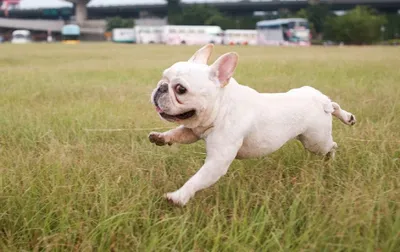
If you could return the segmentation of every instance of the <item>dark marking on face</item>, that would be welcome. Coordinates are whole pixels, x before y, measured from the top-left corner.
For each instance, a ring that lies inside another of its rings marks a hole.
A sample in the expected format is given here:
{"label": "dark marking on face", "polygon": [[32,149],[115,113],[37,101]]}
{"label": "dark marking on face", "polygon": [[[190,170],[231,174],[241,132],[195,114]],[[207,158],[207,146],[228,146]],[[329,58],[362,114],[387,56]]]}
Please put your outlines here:
{"label": "dark marking on face", "polygon": [[158,101],[161,95],[168,92],[168,84],[164,83],[160,85],[156,92],[154,96],[153,101],[156,106],[157,108],[158,106]]}

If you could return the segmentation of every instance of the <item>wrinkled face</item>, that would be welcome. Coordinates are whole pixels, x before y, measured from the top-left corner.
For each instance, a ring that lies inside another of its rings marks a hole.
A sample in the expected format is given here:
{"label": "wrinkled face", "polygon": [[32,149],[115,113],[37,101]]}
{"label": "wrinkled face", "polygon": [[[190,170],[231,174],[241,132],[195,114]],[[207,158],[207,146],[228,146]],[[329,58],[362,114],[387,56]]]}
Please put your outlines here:
{"label": "wrinkled face", "polygon": [[228,53],[219,57],[212,65],[208,66],[207,63],[214,45],[210,44],[203,47],[199,50],[186,62],[180,62],[176,63],[164,71],[162,77],[157,86],[153,91],[151,97],[151,101],[154,105],[161,118],[171,122],[175,122],[188,127],[197,127],[213,119],[211,115],[215,115],[218,105],[215,105],[218,98],[224,91],[225,85],[229,83],[235,69],[237,63],[238,57],[236,53]]}
{"label": "wrinkled face", "polygon": [[155,106],[157,111],[162,118],[168,121],[184,124],[189,122],[192,124],[196,121],[200,120],[203,115],[208,111],[207,108],[209,105],[214,104],[215,97],[218,91],[217,86],[209,76],[209,66],[190,62],[179,62],[164,71],[161,79],[158,83],[157,87],[152,94],[152,102]]}

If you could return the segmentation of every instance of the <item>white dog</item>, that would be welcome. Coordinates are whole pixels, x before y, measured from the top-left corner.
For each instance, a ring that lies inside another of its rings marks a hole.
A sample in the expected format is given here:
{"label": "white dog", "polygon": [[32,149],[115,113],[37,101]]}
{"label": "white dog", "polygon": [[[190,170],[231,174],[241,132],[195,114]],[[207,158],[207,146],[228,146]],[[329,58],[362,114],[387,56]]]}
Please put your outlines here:
{"label": "white dog", "polygon": [[206,65],[213,49],[213,45],[209,44],[199,50],[186,62],[179,62],[164,71],[162,78],[153,92],[151,99],[160,117],[168,121],[178,123],[179,127],[163,133],[152,132],[149,136],[150,142],[160,145],[176,143],[189,144],[201,139],[206,141],[207,156],[204,164],[198,172],[193,176],[177,191],[165,194],[167,198],[175,203],[184,206],[197,191],[207,188],[217,182],[227,171],[233,159],[251,158],[272,153],[277,150],[288,141],[295,138],[301,141],[305,148],[314,153],[321,154],[333,158],[337,145],[332,138],[332,114],[348,125],[353,125],[356,121],[354,115],[342,109],[339,105],[317,90],[311,87],[303,87],[291,90],[286,93],[260,93],[249,87],[241,85],[232,77],[238,62],[238,55],[232,52],[222,55],[210,66]]}

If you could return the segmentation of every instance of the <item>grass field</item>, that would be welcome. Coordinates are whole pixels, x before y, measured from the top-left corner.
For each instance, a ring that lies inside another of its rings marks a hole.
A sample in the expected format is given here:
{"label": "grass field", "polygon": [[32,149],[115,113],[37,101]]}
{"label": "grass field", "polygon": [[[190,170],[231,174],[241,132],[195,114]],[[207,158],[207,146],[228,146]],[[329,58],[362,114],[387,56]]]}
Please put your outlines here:
{"label": "grass field", "polygon": [[[253,87],[261,92],[281,92],[304,85],[316,87],[356,115],[358,122],[353,128],[334,120],[334,138],[339,146],[335,162],[325,164],[321,157],[308,154],[298,142],[291,142],[273,154],[259,159],[234,161],[227,175],[211,188],[200,192],[183,208],[172,206],[161,197],[164,193],[178,189],[202,164],[205,157],[204,143],[158,147],[149,143],[147,136],[150,131],[165,130],[175,126],[160,120],[150,102],[150,94],[165,68],[177,61],[188,59],[198,47],[137,46],[108,44],[54,45],[0,45],[0,251],[400,251],[400,48],[367,47],[319,48],[298,48],[216,47],[213,58],[229,50],[235,50],[242,56],[235,76],[239,82]],[[92,129],[120,129],[120,131],[96,131]]]}

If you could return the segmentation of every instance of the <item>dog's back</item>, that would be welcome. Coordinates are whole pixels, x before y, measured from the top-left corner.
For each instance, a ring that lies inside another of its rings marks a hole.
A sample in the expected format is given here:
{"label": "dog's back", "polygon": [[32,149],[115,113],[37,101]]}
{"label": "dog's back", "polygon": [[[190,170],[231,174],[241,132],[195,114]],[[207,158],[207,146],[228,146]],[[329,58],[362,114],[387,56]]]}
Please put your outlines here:
{"label": "dog's back", "polygon": [[[295,138],[299,139],[307,149],[315,153],[327,154],[338,145],[333,140],[331,135],[332,131],[332,114],[347,124],[352,117],[355,120],[353,115],[341,109],[337,103],[332,102],[330,98],[314,88],[306,86],[299,88],[293,89],[285,93],[259,93],[256,95],[251,95],[251,99],[243,100],[243,94],[247,91],[243,88],[242,92],[238,92],[242,101],[237,103],[241,106],[246,106],[249,112],[246,118],[250,129],[241,149],[238,156],[241,158],[257,156],[270,153],[278,149],[289,140]],[[239,90],[244,86],[238,85]]]}

